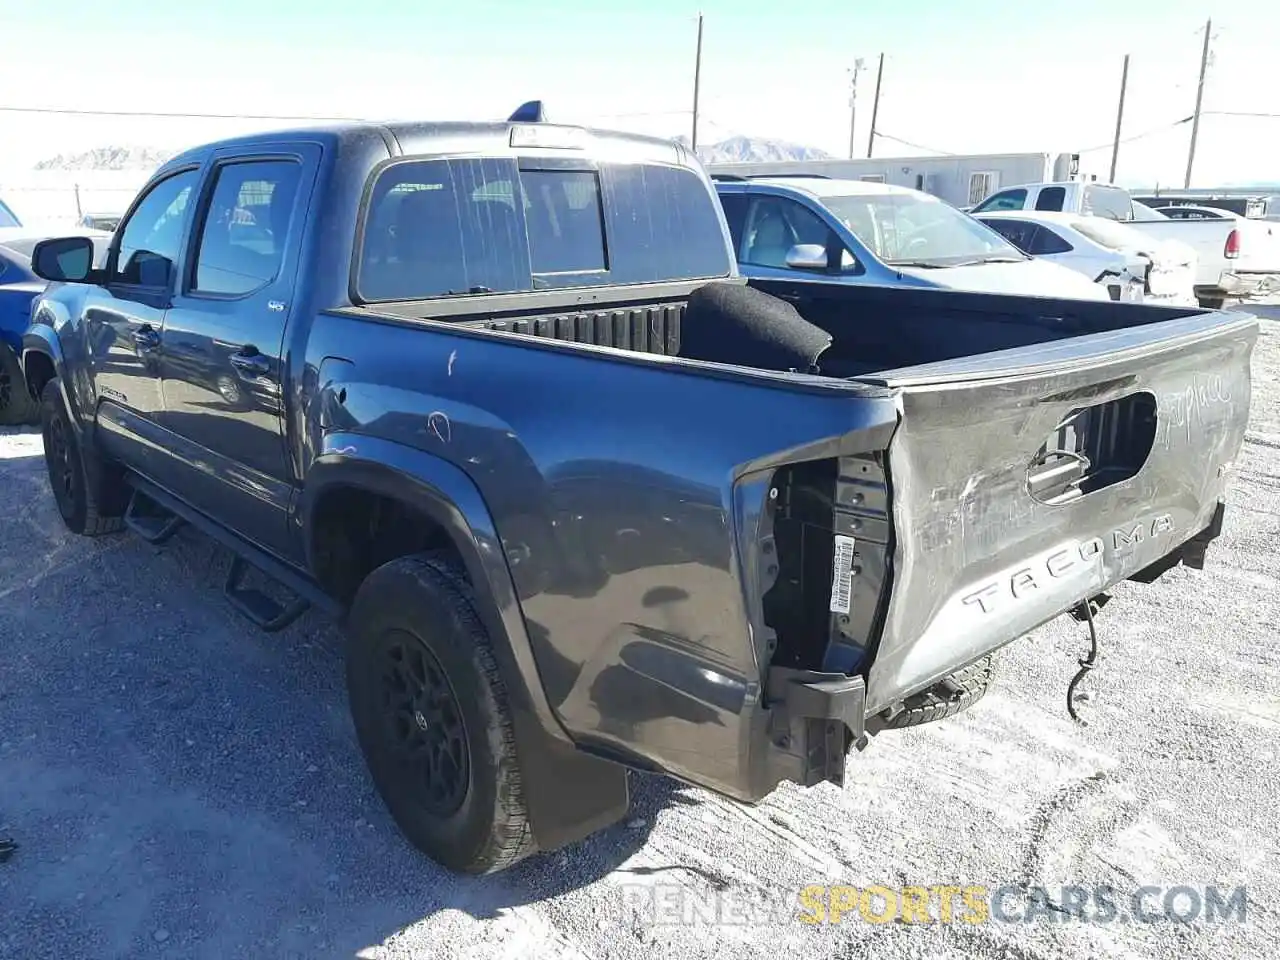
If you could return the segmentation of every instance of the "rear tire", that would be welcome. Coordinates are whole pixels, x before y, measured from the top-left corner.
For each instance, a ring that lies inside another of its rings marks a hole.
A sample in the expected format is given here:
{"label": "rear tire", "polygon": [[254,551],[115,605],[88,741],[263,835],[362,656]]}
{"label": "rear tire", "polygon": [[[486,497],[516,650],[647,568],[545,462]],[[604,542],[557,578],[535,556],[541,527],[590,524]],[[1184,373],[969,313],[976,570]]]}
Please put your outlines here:
{"label": "rear tire", "polygon": [[937,721],[953,716],[970,707],[984,696],[992,682],[994,671],[993,656],[988,656],[953,674],[926,690],[906,698],[903,710],[883,724],[883,729],[899,729]]}
{"label": "rear tire", "polygon": [[451,870],[472,874],[492,873],[510,866],[534,850],[506,689],[465,576],[459,566],[434,553],[395,559],[372,572],[359,587],[348,618],[350,639],[347,655],[348,694],[358,737],[375,785],[400,829],[417,848]]}
{"label": "rear tire", "polygon": [[97,536],[118,531],[123,527],[123,509],[127,499],[127,488],[96,455],[89,453],[93,460],[89,462],[68,416],[62,395],[60,380],[55,377],[45,385],[41,398],[40,411],[46,464],[51,488],[60,514],[69,530],[80,535]]}
{"label": "rear tire", "polygon": [[15,352],[6,344],[0,343],[0,424],[7,425],[28,424],[38,422],[39,405],[29,392],[21,365]]}

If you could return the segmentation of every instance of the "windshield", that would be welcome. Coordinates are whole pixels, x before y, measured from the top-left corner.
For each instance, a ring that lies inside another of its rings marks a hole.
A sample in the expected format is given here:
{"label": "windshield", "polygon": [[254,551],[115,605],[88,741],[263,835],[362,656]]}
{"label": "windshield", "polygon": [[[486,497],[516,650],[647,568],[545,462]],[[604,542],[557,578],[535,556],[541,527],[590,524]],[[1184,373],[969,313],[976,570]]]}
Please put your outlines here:
{"label": "windshield", "polygon": [[821,201],[850,231],[882,261],[894,265],[951,266],[963,264],[1027,259],[1024,255],[997,233],[968,215],[933,197],[909,193],[891,193],[825,197]]}
{"label": "windshield", "polygon": [[1139,248],[1147,244],[1146,238],[1139,232],[1117,222],[1098,217],[1091,217],[1073,221],[1071,226],[1080,233],[1097,243],[1114,250],[1126,248]]}

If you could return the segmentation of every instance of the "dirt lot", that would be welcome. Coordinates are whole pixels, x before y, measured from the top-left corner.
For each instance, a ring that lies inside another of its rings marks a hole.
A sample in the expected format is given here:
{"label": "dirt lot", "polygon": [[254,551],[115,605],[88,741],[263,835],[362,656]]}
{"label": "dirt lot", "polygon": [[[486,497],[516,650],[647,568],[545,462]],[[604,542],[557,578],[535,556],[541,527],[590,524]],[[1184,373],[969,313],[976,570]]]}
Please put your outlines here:
{"label": "dirt lot", "polygon": [[[1153,586],[1125,585],[1099,620],[1104,659],[1088,683],[1087,728],[1075,727],[1065,713],[1064,689],[1086,644],[1083,627],[1063,618],[1008,649],[993,692],[967,715],[915,732],[882,736],[851,762],[845,788],[781,789],[760,807],[746,808],[658,778],[636,777],[632,819],[583,844],[489,879],[454,879],[406,847],[371,789],[346,712],[338,631],[311,616],[277,637],[259,634],[225,607],[219,589],[227,558],[208,541],[189,533],[160,549],[125,536],[91,542],[67,536],[55,514],[34,431],[8,431],[0,441],[0,825],[21,847],[0,869],[0,957],[626,957],[675,956],[944,958],[1157,957],[1256,958],[1280,940],[1280,801],[1276,774],[1280,741],[1280,601],[1273,558],[1280,507],[1280,307],[1266,320],[1255,362],[1253,416],[1224,531],[1203,574],[1177,569]],[[1001,913],[1015,921],[871,924],[856,909],[837,923],[798,923],[796,893],[806,884],[1012,886]],[[1134,921],[1128,895],[1144,885],[1161,888],[1143,902],[1156,914],[1166,887],[1247,889],[1246,918]],[[1121,905],[1116,921],[1085,923],[1033,905],[1035,888],[1115,887]],[[773,921],[747,910],[764,903],[782,904]]]}

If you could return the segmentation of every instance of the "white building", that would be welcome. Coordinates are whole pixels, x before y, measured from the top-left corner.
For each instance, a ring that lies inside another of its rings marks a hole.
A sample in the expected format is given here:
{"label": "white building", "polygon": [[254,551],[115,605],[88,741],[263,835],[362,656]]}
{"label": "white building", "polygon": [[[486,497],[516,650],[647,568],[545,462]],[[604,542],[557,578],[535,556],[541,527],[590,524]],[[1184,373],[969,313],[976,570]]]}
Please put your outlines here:
{"label": "white building", "polygon": [[1079,154],[1018,153],[1002,154],[763,162],[720,163],[708,165],[709,173],[745,176],[785,175],[818,175],[838,179],[856,179],[893,184],[925,191],[960,207],[972,206],[1004,186],[1080,178]]}

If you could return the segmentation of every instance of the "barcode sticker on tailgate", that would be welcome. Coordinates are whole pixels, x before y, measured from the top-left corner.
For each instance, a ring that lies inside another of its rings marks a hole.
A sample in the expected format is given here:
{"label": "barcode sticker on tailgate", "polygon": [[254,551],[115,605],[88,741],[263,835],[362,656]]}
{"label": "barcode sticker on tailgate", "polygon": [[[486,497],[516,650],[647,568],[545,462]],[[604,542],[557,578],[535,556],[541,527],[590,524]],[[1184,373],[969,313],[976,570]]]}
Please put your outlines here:
{"label": "barcode sticker on tailgate", "polygon": [[835,535],[834,540],[833,578],[829,608],[831,612],[845,614],[849,613],[851,605],[851,591],[853,562],[855,555],[855,539],[847,536]]}

